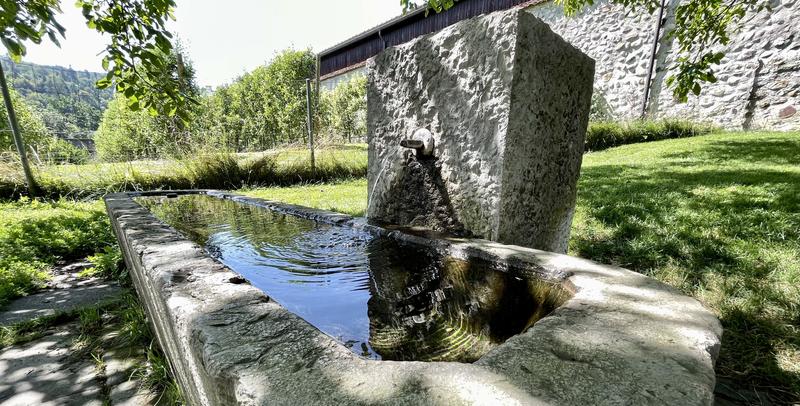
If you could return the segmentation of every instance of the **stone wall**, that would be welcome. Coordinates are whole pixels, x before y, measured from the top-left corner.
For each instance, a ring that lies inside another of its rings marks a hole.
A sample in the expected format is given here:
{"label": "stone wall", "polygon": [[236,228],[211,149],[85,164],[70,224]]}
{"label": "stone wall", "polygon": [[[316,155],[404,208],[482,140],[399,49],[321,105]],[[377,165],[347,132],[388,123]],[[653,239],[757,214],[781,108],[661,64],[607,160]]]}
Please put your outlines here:
{"label": "stone wall", "polygon": [[[737,129],[774,129],[783,130],[800,129],[800,79],[800,0],[772,0],[772,12],[764,11],[735,30],[722,65],[716,68],[718,83],[705,85],[700,97],[690,96],[688,103],[677,103],[672,96],[672,90],[666,86],[667,69],[674,64],[676,54],[674,40],[662,36],[657,53],[654,78],[648,103],[650,117],[675,117],[712,122],[723,127]],[[657,15],[630,12],[605,0],[600,0],[574,18],[565,18],[560,7],[551,2],[530,6],[527,10],[547,22],[553,30],[597,61],[595,84],[596,93],[604,97],[615,119],[638,118],[642,104]],[[674,11],[679,1],[669,0],[665,12],[665,31],[674,26]]]}
{"label": "stone wall", "polygon": [[[709,122],[729,129],[759,129],[800,130],[800,23],[800,0],[771,0],[772,12],[764,11],[738,28],[732,39],[723,63],[716,69],[718,82],[704,86],[703,93],[698,97],[690,96],[688,103],[677,103],[665,83],[668,76],[667,68],[674,63],[675,56],[673,40],[662,37],[658,49],[648,105],[648,117],[676,117]],[[612,119],[624,120],[638,118],[642,107],[648,66],[657,16],[646,12],[632,13],[605,0],[600,0],[576,17],[566,18],[560,7],[551,2],[540,3],[526,9],[549,24],[554,31],[597,61],[595,83],[596,99],[604,100]],[[679,0],[668,0],[666,9],[664,30],[669,30],[674,25],[674,10]],[[336,85],[338,77],[332,77],[322,83],[330,88]],[[364,74],[363,67],[346,73],[347,79],[356,74]]]}

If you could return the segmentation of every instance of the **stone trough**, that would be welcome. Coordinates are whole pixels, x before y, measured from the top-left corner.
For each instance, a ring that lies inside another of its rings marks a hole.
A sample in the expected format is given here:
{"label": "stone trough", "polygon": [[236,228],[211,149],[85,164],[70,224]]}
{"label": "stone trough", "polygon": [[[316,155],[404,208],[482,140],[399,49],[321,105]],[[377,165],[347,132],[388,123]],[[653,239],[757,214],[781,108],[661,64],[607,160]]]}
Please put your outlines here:
{"label": "stone trough", "polygon": [[135,201],[133,197],[163,193],[119,193],[106,196],[106,206],[137,291],[186,399],[191,405],[336,404],[522,404],[661,404],[683,405],[712,404],[715,380],[714,367],[722,331],[717,318],[697,301],[657,281],[631,271],[569,256],[478,239],[430,238],[388,230],[345,215],[212,191],[188,191],[171,193],[200,193],[341,227],[352,228],[435,249],[457,258],[487,260],[524,270],[526,277],[557,283],[569,292],[569,298],[549,315],[471,363],[372,360],[361,357],[288,310],[209,255]]}

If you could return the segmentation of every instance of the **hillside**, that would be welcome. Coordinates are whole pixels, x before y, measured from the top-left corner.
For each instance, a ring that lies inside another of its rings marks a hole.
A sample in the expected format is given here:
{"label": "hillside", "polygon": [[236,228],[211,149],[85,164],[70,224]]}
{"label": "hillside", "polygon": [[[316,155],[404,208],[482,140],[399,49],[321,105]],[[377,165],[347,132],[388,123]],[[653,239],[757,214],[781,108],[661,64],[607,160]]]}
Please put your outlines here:
{"label": "hillside", "polygon": [[77,71],[67,67],[42,65],[26,62],[15,64],[6,56],[0,56],[0,61],[11,85],[33,106],[41,112],[46,125],[53,133],[63,137],[84,137],[90,134],[97,128],[108,101],[113,97],[113,91],[109,89],[100,90],[95,87],[95,82],[105,75],[97,72]]}

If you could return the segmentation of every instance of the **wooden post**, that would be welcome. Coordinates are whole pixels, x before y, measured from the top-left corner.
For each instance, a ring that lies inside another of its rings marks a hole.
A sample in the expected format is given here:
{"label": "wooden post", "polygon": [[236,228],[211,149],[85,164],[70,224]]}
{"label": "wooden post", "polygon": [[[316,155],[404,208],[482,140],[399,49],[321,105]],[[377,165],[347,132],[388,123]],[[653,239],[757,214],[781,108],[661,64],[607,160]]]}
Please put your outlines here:
{"label": "wooden post", "polygon": [[311,79],[306,78],[306,90],[307,112],[307,121],[308,137],[310,153],[310,158],[312,173],[315,173],[315,158],[314,149],[313,126],[312,110],[311,91]]}
{"label": "wooden post", "polygon": [[35,196],[37,192],[37,186],[30,167],[24,142],[18,124],[17,118],[14,110],[4,72],[2,68],[2,64],[0,64],[0,88],[4,100],[10,127],[17,151],[18,151],[28,190],[31,196]]}

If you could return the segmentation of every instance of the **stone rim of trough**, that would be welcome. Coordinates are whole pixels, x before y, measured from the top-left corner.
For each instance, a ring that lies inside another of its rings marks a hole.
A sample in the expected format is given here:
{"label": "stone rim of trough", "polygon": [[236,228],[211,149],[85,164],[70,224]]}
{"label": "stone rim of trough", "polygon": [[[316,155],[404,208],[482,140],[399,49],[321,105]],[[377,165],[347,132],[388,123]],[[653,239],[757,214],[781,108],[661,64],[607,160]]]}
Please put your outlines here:
{"label": "stone rim of trough", "polygon": [[[212,190],[167,191],[113,193],[105,197],[106,206],[135,285],[179,383],[192,404],[250,404],[314,402],[320,404],[359,403],[441,404],[500,403],[505,404],[712,404],[715,381],[714,368],[723,330],[717,318],[697,301],[656,280],[625,269],[565,255],[476,239],[431,239],[373,226],[353,216]],[[561,282],[573,295],[562,306],[471,364],[450,362],[382,361],[364,359],[270,299],[264,292],[244,282],[243,278],[214,259],[134,201],[133,197],[193,193],[206,194],[330,224],[360,228],[375,234],[439,248],[459,257],[480,257],[529,269],[542,279]]]}

